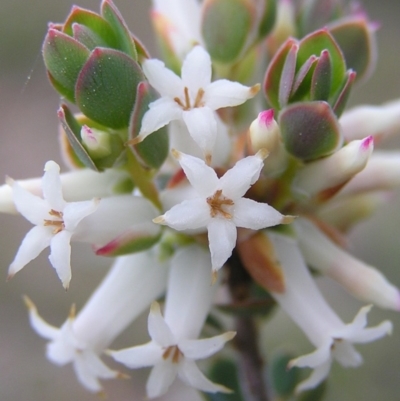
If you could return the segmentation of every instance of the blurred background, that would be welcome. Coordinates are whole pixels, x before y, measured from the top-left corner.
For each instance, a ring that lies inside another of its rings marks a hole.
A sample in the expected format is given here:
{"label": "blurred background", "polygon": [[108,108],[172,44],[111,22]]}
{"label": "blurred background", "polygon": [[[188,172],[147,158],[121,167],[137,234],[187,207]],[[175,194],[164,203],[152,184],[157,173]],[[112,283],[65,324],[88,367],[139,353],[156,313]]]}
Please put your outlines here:
{"label": "blurred background", "polygon": [[[30,224],[20,217],[0,215],[0,258],[1,262],[0,287],[0,401],[39,401],[96,400],[96,396],[86,392],[77,382],[70,366],[59,368],[47,361],[44,354],[45,342],[31,330],[21,295],[26,294],[35,302],[42,316],[57,327],[65,321],[71,304],[75,302],[79,310],[104,275],[112,261],[92,255],[88,246],[74,244],[72,252],[73,278],[68,292],[64,292],[58,279],[47,260],[47,250],[6,284],[7,268]],[[52,159],[63,166],[58,150],[56,112],[60,99],[47,81],[41,56],[41,45],[49,21],[59,22],[64,20],[73,4],[71,0],[49,1],[0,0],[0,177],[8,175],[16,179],[41,176],[45,162]],[[399,400],[400,358],[400,318],[398,314],[375,309],[371,314],[371,324],[375,324],[386,318],[393,320],[395,329],[393,336],[364,347],[358,347],[366,363],[359,369],[349,371],[334,365],[327,401],[354,401]],[[396,0],[363,0],[371,18],[381,24],[378,34],[379,61],[374,75],[364,86],[356,89],[351,99],[351,104],[367,103],[378,104],[399,97],[400,93],[400,2]],[[368,263],[379,267],[391,281],[400,286],[400,191],[387,206],[378,211],[375,216],[355,229],[350,238],[354,253]],[[151,0],[114,0],[130,28],[147,46],[152,54],[156,54],[148,13]],[[290,347],[297,353],[311,350],[303,336],[284,315],[279,312],[264,333],[266,354],[275,347],[295,343]],[[146,372],[136,373],[133,380],[104,382],[110,400],[140,400],[144,398],[143,388]],[[321,285],[329,301],[345,321],[350,321],[361,306],[331,282],[323,281]],[[116,347],[132,345],[132,337],[146,339],[146,325],[143,319],[121,336]],[[79,0],[78,6],[99,11],[99,0]],[[388,149],[400,146],[400,136],[382,145]]]}

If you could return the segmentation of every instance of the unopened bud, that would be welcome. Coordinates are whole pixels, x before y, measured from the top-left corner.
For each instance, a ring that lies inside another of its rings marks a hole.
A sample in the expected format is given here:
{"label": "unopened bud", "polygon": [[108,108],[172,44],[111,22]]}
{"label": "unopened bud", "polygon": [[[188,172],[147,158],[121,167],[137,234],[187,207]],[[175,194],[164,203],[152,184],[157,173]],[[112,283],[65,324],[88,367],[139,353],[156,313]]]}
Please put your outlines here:
{"label": "unopened bud", "polygon": [[87,125],[83,125],[81,131],[81,137],[83,145],[93,159],[104,157],[110,155],[112,151],[110,141],[110,134],[104,131],[93,128],[88,127]]}

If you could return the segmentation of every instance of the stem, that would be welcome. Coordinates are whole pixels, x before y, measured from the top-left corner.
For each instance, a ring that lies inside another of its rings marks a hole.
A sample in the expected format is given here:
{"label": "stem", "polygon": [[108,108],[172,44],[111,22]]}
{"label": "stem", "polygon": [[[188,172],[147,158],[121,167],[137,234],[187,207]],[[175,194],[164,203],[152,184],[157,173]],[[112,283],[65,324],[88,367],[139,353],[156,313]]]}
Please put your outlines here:
{"label": "stem", "polygon": [[[237,334],[235,338],[235,344],[239,354],[239,370],[241,386],[245,401],[269,401],[270,399],[264,380],[265,374],[265,364],[260,354],[258,344],[258,335],[253,316],[239,315],[236,319],[236,326]],[[229,275],[228,282],[231,294],[234,302],[242,302],[249,297],[251,278],[243,267],[235,251],[229,261]]]}

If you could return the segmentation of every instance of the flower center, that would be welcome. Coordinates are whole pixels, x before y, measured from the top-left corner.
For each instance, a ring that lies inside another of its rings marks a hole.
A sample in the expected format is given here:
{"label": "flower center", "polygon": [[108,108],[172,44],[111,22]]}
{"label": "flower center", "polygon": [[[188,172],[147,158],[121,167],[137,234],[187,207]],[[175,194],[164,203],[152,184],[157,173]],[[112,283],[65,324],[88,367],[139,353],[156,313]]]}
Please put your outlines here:
{"label": "flower center", "polygon": [[51,209],[48,214],[56,219],[44,219],[44,226],[52,226],[54,227],[53,234],[56,234],[62,231],[65,227],[63,219],[63,214],[62,212]]}
{"label": "flower center", "polygon": [[189,90],[186,86],[184,89],[184,101],[177,97],[174,98],[174,100],[184,111],[190,110],[193,108],[203,107],[204,105],[204,101],[203,103],[202,99],[205,92],[201,87],[198,91],[193,105],[192,107],[191,102],[189,94]]}
{"label": "flower center", "polygon": [[162,356],[164,360],[171,358],[171,362],[177,364],[183,356],[183,353],[182,353],[177,345],[167,347]]}
{"label": "flower center", "polygon": [[228,219],[232,219],[232,214],[228,212],[223,208],[226,206],[233,206],[234,202],[230,199],[222,195],[222,190],[217,190],[214,194],[213,196],[207,198],[207,202],[210,207],[210,213],[211,217],[215,217],[219,214],[221,214],[224,218]]}

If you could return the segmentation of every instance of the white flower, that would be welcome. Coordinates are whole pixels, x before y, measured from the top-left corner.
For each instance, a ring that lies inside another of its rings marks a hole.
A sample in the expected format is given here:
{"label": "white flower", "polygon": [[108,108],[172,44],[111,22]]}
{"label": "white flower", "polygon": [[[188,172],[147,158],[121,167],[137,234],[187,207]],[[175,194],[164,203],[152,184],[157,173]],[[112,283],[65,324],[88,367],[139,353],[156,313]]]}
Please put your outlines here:
{"label": "white flower", "polygon": [[47,358],[57,365],[72,363],[79,381],[84,387],[93,392],[100,392],[102,387],[98,379],[108,379],[120,376],[118,372],[110,369],[101,361],[100,355],[122,331],[158,297],[164,292],[167,280],[168,264],[159,262],[157,256],[154,252],[143,252],[118,258],[103,281],[77,316],[73,312],[60,328],[49,325],[38,314],[36,308],[30,300],[26,298],[26,302],[29,309],[30,321],[33,328],[39,335],[49,340],[47,347]]}
{"label": "white flower", "polygon": [[60,168],[54,161],[48,161],[45,166],[42,182],[43,199],[30,193],[24,189],[13,180],[8,179],[8,183],[13,189],[13,199],[17,210],[28,220],[35,225],[26,235],[22,242],[14,259],[9,268],[9,279],[28,263],[39,255],[43,249],[50,246],[51,250],[49,260],[56,271],[64,287],[68,287],[71,278],[70,255],[70,239],[81,220],[95,211],[99,202],[98,198],[90,201],[74,202],[67,203],[63,198],[61,182],[59,173]]}
{"label": "white flower", "polygon": [[150,134],[174,120],[183,120],[186,125],[191,136],[205,154],[207,161],[211,160],[211,153],[217,136],[217,123],[214,111],[221,108],[236,106],[255,96],[259,89],[259,85],[247,87],[238,83],[225,80],[219,80],[211,82],[212,69],[210,56],[201,46],[195,46],[184,60],[182,68],[182,78],[178,77],[175,73],[165,67],[164,63],[155,59],[145,60],[142,66],[149,83],[160,93],[161,98],[150,104],[149,109],[143,117],[141,129],[134,142],[138,143],[144,139]]}
{"label": "white flower", "polygon": [[254,156],[250,156],[238,161],[234,167],[226,172],[223,177],[218,178],[216,172],[202,160],[173,150],[173,155],[177,158],[189,181],[197,192],[198,198],[186,200],[172,208],[163,215],[154,220],[154,222],[167,225],[177,230],[182,230],[202,228],[207,228],[213,271],[219,269],[230,256],[236,243],[237,233],[236,226],[255,230],[280,224],[285,224],[292,221],[292,216],[284,216],[266,203],[261,203],[243,197],[249,188],[258,180],[265,156],[264,152],[260,151]]}
{"label": "white flower", "polygon": [[272,243],[276,254],[276,258],[280,263],[284,272],[286,289],[283,293],[271,292],[271,294],[283,309],[302,330],[317,348],[315,352],[292,360],[288,366],[309,367],[315,369],[310,377],[298,385],[296,389],[297,392],[313,388],[323,381],[329,373],[332,361],[336,359],[343,367],[358,367],[362,362],[362,356],[353,348],[353,343],[364,343],[371,342],[391,333],[392,323],[386,320],[377,326],[370,328],[366,328],[367,321],[366,316],[372,306],[362,307],[351,324],[344,324],[341,320],[326,302],[315,283],[304,261],[296,243],[293,239],[276,234],[268,233],[268,237]]}
{"label": "white flower", "polygon": [[177,376],[186,384],[197,389],[208,392],[230,391],[223,386],[212,383],[204,376],[196,365],[195,360],[207,358],[222,349],[225,343],[234,337],[235,333],[229,332],[211,338],[196,340],[210,308],[216,286],[211,286],[207,267],[210,263],[209,255],[202,249],[197,246],[191,246],[179,251],[174,257],[171,263],[171,269],[166,300],[165,317],[162,316],[159,304],[155,301],[152,305],[148,320],[148,328],[151,341],[146,344],[117,351],[109,351],[110,355],[116,360],[133,369],[143,367],[154,366],[146,384],[148,398],[158,397],[166,393]]}

